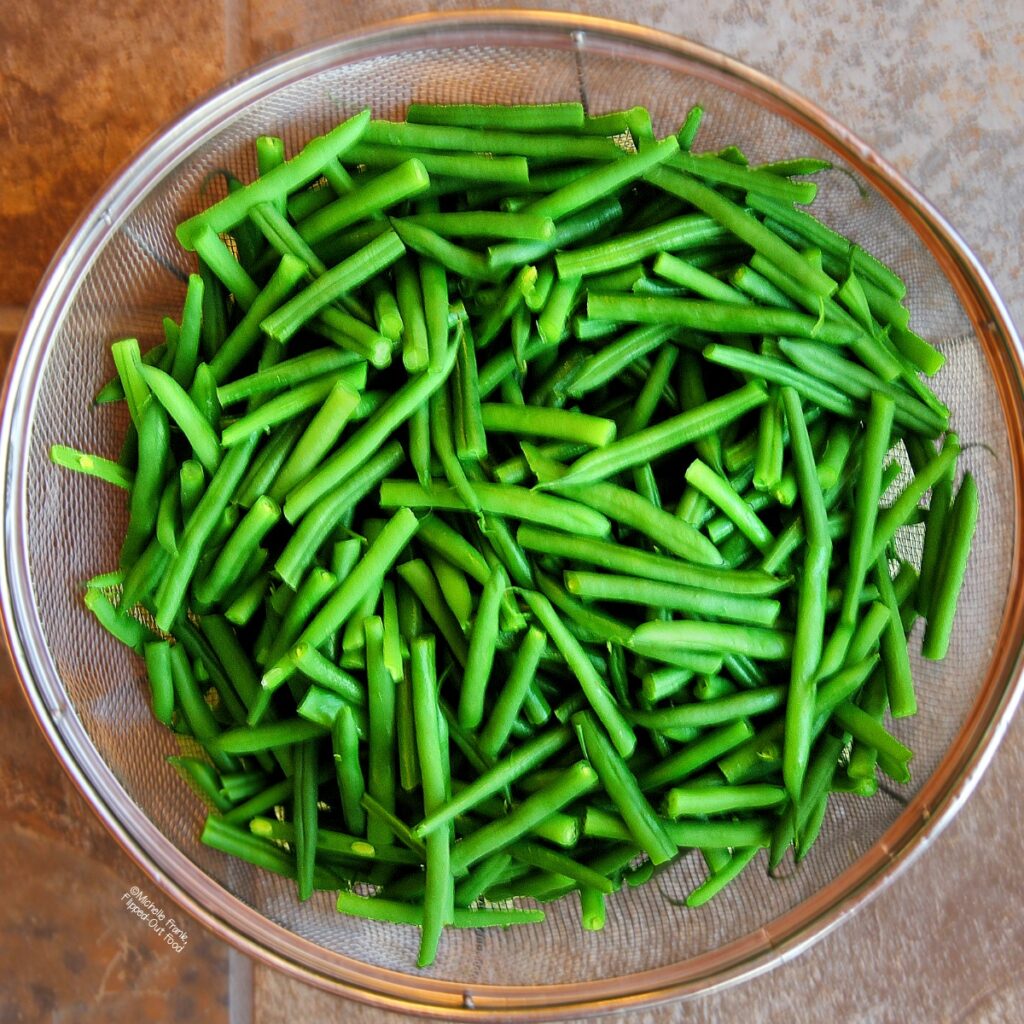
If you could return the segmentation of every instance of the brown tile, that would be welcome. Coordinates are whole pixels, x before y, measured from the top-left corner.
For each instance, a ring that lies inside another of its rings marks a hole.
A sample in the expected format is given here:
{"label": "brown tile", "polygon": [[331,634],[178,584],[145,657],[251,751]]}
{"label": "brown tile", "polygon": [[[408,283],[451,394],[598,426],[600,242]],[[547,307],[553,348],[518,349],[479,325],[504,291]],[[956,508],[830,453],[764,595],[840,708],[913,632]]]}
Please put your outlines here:
{"label": "brown tile", "polygon": [[[5,971],[0,986],[0,1020],[72,1020],[85,1024],[179,1020],[227,1022],[227,948],[151,885],[116,844],[69,781],[42,736],[19,689],[6,648],[0,645],[0,803],[6,811],[0,838],[0,962],[20,965],[17,971]],[[122,896],[134,885],[142,889],[164,913],[186,931],[187,941],[178,953],[127,908]]]}
{"label": "brown tile", "polygon": [[220,0],[198,0],[186,4],[146,0],[98,0],[70,8],[54,0],[17,0],[5,4],[0,42],[0,142],[5,157],[0,164],[0,248],[5,269],[0,278],[0,304],[23,304],[31,297],[43,270],[68,229],[105,180],[155,129],[224,78],[225,45]]}
{"label": "brown tile", "polygon": [[6,306],[0,305],[0,377],[4,373],[10,360],[14,344],[19,332],[25,313],[24,307],[18,306]]}

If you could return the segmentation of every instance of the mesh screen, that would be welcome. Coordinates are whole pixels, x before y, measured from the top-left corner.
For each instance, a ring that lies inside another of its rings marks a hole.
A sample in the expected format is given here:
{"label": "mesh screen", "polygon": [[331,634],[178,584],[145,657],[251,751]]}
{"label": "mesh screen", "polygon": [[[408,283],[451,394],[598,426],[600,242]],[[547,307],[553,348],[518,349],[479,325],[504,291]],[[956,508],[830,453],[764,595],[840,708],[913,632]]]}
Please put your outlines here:
{"label": "mesh screen", "polygon": [[[415,930],[338,918],[324,893],[300,907],[291,884],[206,849],[196,841],[204,810],[164,760],[177,743],[148,713],[141,663],[97,629],[77,598],[79,581],[114,565],[125,514],[121,493],[48,466],[47,449],[56,440],[116,457],[126,415],[119,409],[91,407],[90,398],[113,370],[107,347],[114,338],[135,334],[146,348],[161,338],[161,316],[180,307],[189,262],[173,240],[173,226],[203,204],[202,192],[224,188],[217,172],[227,169],[246,181],[255,173],[251,141],[259,132],[283,134],[289,151],[367,104],[379,115],[400,116],[409,101],[563,101],[584,97],[592,114],[639,102],[649,105],[660,133],[675,129],[689,104],[698,101],[708,110],[700,147],[738,144],[756,162],[795,154],[829,155],[812,136],[717,82],[700,78],[666,56],[631,52],[627,58],[562,48],[513,45],[426,49],[356,62],[281,88],[222,124],[215,137],[176,166],[166,166],[67,297],[62,324],[50,342],[31,431],[27,527],[29,567],[37,614],[73,711],[132,801],[195,865],[263,916],[330,951],[412,974],[418,939]],[[941,270],[891,205],[838,168],[821,176],[820,210],[829,222],[889,262],[908,280],[913,326],[950,356],[935,386],[954,408],[954,426],[970,447],[964,460],[981,484],[982,516],[962,603],[963,614],[947,660],[939,665],[914,660],[921,714],[894,729],[916,752],[913,784],[867,801],[843,796],[833,802],[823,837],[807,862],[770,882],[763,870],[751,869],[722,896],[697,912],[673,906],[701,876],[701,863],[690,857],[640,890],[627,889],[610,899],[608,928],[597,936],[580,931],[575,897],[550,907],[544,927],[448,933],[431,976],[470,986],[482,984],[530,985],[585,981],[679,963],[759,930],[838,876],[875,843],[940,761],[978,697],[1008,594],[1015,513],[1007,433],[985,359],[967,317]]]}

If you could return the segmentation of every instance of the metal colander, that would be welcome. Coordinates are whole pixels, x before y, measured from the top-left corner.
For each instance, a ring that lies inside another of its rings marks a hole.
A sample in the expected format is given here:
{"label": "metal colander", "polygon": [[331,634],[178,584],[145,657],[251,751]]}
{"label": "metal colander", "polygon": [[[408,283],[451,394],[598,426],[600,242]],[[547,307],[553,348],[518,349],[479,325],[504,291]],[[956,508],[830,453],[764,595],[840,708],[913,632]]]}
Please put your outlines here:
{"label": "metal colander", "polygon": [[[313,982],[371,1002],[449,1019],[494,1016],[540,1019],[577,1016],[706,989],[762,968],[825,932],[936,835],[977,781],[1020,695],[1022,420],[1021,346],[987,277],[948,226],[888,165],[819,110],[763,76],[708,50],[671,36],[598,19],[492,12],[403,22],[286,57],[207,99],[155,139],[85,215],[40,289],[9,375],[2,429],[4,536],[2,584],[7,630],[28,698],[59,757],[107,825],[148,874],[201,921],[251,954]],[[756,864],[719,898],[697,911],[675,905],[703,874],[697,857],[686,858],[651,884],[610,899],[607,929],[598,935],[581,931],[574,897],[551,906],[543,927],[446,933],[434,968],[415,971],[416,930],[338,917],[328,893],[298,905],[292,884],[210,850],[197,841],[205,810],[164,760],[177,749],[174,737],[150,716],[140,662],[98,629],[80,602],[80,582],[115,563],[126,512],[119,492],[50,466],[46,451],[55,440],[115,456],[125,423],[123,410],[92,407],[91,396],[111,372],[109,341],[133,334],[147,347],[161,337],[161,316],[180,307],[190,261],[174,242],[173,225],[205,204],[204,187],[223,168],[246,180],[255,174],[252,140],[261,133],[281,134],[289,151],[367,105],[379,116],[401,117],[408,102],[549,102],[582,99],[592,114],[644,103],[659,133],[674,131],[692,102],[706,107],[701,149],[736,143],[756,162],[796,155],[828,156],[838,168],[821,176],[819,215],[891,264],[907,280],[913,328],[943,349],[949,360],[934,386],[948,403],[981,491],[982,512],[951,650],[943,663],[914,662],[921,713],[892,727],[916,752],[912,785],[882,789],[874,799],[839,796],[832,801],[821,840],[807,861],[772,881]]]}

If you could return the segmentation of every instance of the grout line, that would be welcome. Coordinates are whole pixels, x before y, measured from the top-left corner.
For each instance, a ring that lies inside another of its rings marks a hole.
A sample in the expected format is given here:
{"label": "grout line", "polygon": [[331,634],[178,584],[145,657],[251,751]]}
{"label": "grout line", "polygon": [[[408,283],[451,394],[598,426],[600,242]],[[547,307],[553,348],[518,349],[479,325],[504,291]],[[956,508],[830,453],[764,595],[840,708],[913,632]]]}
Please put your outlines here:
{"label": "grout line", "polygon": [[253,964],[251,959],[232,947],[228,951],[228,1024],[253,1024]]}
{"label": "grout line", "polygon": [[249,0],[223,0],[224,62],[224,75],[229,79],[249,67],[251,63],[250,5]]}

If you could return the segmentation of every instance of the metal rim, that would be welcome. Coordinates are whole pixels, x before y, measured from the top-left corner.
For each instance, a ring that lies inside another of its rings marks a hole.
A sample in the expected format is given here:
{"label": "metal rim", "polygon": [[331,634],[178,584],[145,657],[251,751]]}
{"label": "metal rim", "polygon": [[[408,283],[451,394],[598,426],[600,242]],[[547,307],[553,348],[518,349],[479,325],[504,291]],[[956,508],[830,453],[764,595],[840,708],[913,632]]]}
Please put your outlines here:
{"label": "metal rim", "polygon": [[[452,1020],[488,1018],[551,1020],[625,1009],[714,990],[765,971],[816,941],[884,887],[934,840],[968,798],[990,761],[1024,690],[1021,669],[1024,622],[1020,541],[1024,520],[1024,351],[1006,310],[982,266],[947,222],[894,168],[816,106],[765,75],[715,51],[667,33],[602,18],[551,13],[495,10],[412,16],[298,51],[269,63],[206,97],[149,141],[140,154],[110,182],[72,230],[38,290],[8,370],[0,432],[0,501],[4,510],[4,543],[0,551],[0,598],[9,646],[29,705],[58,759],[110,832],[143,872],[199,921],[249,955],[312,984],[379,1007]],[[595,982],[539,986],[478,986],[469,994],[456,983],[416,977],[333,954],[266,920],[206,876],[159,832],[127,796],[96,751],[70,708],[60,700],[60,681],[34,618],[23,525],[26,514],[26,466],[23,457],[33,413],[33,385],[45,368],[46,343],[60,322],[62,298],[142,196],[152,170],[181,162],[229,116],[260,96],[324,68],[427,45],[449,47],[480,39],[483,31],[489,40],[600,53],[603,48],[628,46],[649,61],[661,57],[741,93],[804,128],[850,164],[898,209],[948,276],[985,347],[988,360],[1001,365],[999,399],[1011,439],[1017,517],[1009,597],[986,688],[943,761],[876,846],[829,885],[764,929],[690,962],[684,976],[676,965]]]}

